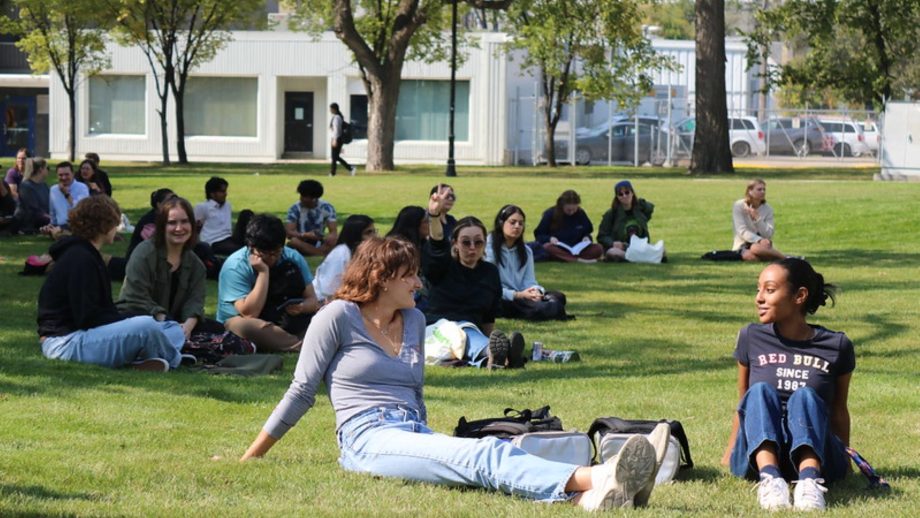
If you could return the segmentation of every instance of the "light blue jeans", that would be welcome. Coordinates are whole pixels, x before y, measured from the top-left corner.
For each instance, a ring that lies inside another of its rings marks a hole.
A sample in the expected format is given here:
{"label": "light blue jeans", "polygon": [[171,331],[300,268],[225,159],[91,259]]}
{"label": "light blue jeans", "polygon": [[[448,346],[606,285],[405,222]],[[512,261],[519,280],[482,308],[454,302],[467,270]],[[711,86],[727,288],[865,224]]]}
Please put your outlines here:
{"label": "light blue jeans", "polygon": [[340,464],[345,470],[445,485],[482,487],[530,499],[549,502],[570,500],[575,494],[565,492],[565,485],[579,466],[551,461],[529,454],[505,441],[492,437],[480,439],[460,438],[432,432],[413,409],[395,405],[371,408],[349,419],[339,429]]}
{"label": "light blue jeans", "polygon": [[770,385],[760,382],[750,387],[739,404],[739,430],[730,461],[731,472],[736,476],[757,480],[758,472],[754,457],[758,449],[766,442],[772,442],[776,447],[780,462],[779,468],[786,479],[797,478],[796,453],[799,448],[807,447],[814,451],[819,458],[822,476],[828,483],[844,478],[849,470],[849,458],[841,441],[830,430],[827,406],[814,389],[807,387],[796,389],[789,398],[784,409],[778,391]]}
{"label": "light blue jeans", "polygon": [[185,342],[185,338],[182,328],[177,322],[171,321],[158,322],[152,316],[137,316],[87,330],[79,330],[64,336],[48,337],[41,343],[43,353],[47,358],[88,363],[115,368],[124,366],[135,361],[157,358],[165,359],[172,369],[178,367],[181,361],[181,350]]}
{"label": "light blue jeans", "polygon": [[483,362],[488,358],[485,352],[488,347],[489,339],[477,326],[463,327],[467,337],[466,355],[469,359],[469,365],[477,367],[481,367]]}

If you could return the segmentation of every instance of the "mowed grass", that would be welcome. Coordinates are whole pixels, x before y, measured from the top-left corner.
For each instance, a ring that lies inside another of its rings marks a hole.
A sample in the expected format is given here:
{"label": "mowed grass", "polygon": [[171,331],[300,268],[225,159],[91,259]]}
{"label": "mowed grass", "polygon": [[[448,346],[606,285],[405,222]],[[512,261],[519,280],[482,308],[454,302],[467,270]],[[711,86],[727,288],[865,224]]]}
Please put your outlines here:
{"label": "mowed grass", "polygon": [[[917,212],[920,184],[871,182],[872,170],[745,171],[730,177],[687,177],[680,170],[459,168],[461,176],[451,180],[458,194],[455,215],[477,215],[489,226],[499,206],[510,201],[521,205],[528,214],[528,235],[562,189],[576,189],[596,226],[610,201],[614,182],[628,176],[639,194],[657,205],[650,227],[653,239],[665,239],[670,262],[662,265],[537,265],[537,277],[544,286],[566,292],[577,321],[538,324],[499,319],[497,328],[523,331],[527,341],[542,340],[547,348],[578,349],[584,361],[567,365],[528,364],[525,370],[491,373],[473,369],[427,368],[426,398],[432,428],[450,434],[460,416],[476,418],[498,415],[506,407],[522,408],[549,404],[567,427],[585,430],[596,416],[681,419],[688,434],[696,467],[673,484],[656,489],[648,509],[622,512],[637,515],[744,515],[760,513],[751,484],[733,478],[719,465],[737,398],[732,353],[737,330],[754,319],[753,295],[760,264],[700,262],[699,254],[731,245],[730,209],[751,175],[766,175],[769,200],[777,212],[777,247],[789,253],[805,255],[826,278],[841,287],[837,308],[823,307],[812,321],[847,333],[856,345],[857,367],[851,386],[852,443],[893,484],[890,495],[868,491],[861,475],[833,487],[828,495],[832,514],[844,516],[915,516],[920,494],[920,354],[918,324],[920,238]],[[531,516],[581,516],[569,505],[539,505],[487,491],[438,487],[346,473],[338,467],[333,415],[324,387],[314,409],[262,460],[241,465],[237,460],[284,393],[297,357],[287,356],[283,374],[258,378],[216,377],[185,371],[156,375],[44,360],[35,335],[35,302],[42,279],[16,276],[27,256],[48,248],[44,238],[17,238],[0,240],[0,515],[213,516]],[[236,210],[248,207],[281,215],[296,201],[295,184],[306,176],[318,177],[341,216],[365,212],[386,232],[400,206],[424,203],[430,187],[443,179],[441,167],[407,167],[394,174],[324,177],[325,165],[197,165],[183,169],[128,164],[110,169],[117,199],[134,220],[146,210],[149,191],[167,185],[196,203],[203,198],[203,183],[213,173],[230,181],[229,198]],[[207,311],[213,316],[217,283],[209,282]]]}

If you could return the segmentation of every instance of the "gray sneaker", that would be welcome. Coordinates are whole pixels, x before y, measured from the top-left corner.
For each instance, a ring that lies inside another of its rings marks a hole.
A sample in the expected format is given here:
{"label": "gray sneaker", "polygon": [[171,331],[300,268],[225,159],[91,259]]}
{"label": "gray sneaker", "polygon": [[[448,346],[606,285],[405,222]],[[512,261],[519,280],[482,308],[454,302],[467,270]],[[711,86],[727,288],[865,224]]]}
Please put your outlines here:
{"label": "gray sneaker", "polygon": [[350,176],[355,176],[357,168],[356,166],[352,165],[350,166],[349,167],[349,172]]}
{"label": "gray sneaker", "polygon": [[634,435],[628,439],[618,453],[604,464],[591,467],[592,489],[583,492],[578,505],[588,511],[599,511],[633,506],[635,496],[644,486],[655,470],[655,450],[643,435]]}
{"label": "gray sneaker", "polygon": [[657,474],[662,464],[669,445],[669,441],[671,436],[671,429],[669,424],[664,422],[658,424],[649,435],[648,439],[655,451],[655,469],[641,490],[636,495],[634,502],[636,507],[643,507],[647,505],[651,493],[654,488]]}

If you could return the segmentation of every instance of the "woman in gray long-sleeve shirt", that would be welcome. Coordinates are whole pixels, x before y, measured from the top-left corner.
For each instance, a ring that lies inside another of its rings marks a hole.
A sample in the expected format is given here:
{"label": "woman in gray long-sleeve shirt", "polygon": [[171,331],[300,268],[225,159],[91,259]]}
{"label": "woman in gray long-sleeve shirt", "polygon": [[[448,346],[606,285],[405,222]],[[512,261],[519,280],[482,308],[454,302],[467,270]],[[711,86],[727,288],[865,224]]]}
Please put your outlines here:
{"label": "woman in gray long-sleeve shirt", "polygon": [[646,494],[653,487],[656,471],[656,451],[644,436],[637,435],[625,444],[619,456],[603,465],[588,467],[545,460],[492,437],[480,439],[457,438],[433,432],[428,426],[423,396],[425,317],[414,308],[414,292],[422,287],[417,274],[420,260],[413,244],[395,239],[371,238],[359,246],[347,268],[336,299],[316,314],[306,334],[292,383],[283,398],[241,460],[262,456],[301,418],[314,403],[320,380],[326,384],[335,414],[341,465],[347,470],[432,483],[482,487],[542,501],[572,501],[591,511],[633,505],[637,492]]}

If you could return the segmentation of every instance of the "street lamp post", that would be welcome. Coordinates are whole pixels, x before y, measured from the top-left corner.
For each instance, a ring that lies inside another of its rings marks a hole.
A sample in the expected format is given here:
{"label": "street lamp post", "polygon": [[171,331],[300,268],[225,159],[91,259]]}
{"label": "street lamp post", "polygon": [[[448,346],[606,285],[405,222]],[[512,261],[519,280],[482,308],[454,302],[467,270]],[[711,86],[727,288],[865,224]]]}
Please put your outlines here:
{"label": "street lamp post", "polygon": [[449,102],[449,116],[448,159],[445,175],[449,177],[453,177],[457,176],[455,164],[454,152],[455,142],[455,103],[457,56],[457,8],[458,0],[452,0],[452,7],[451,55],[450,97]]}

